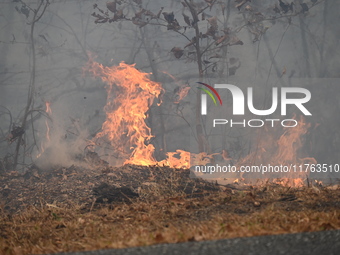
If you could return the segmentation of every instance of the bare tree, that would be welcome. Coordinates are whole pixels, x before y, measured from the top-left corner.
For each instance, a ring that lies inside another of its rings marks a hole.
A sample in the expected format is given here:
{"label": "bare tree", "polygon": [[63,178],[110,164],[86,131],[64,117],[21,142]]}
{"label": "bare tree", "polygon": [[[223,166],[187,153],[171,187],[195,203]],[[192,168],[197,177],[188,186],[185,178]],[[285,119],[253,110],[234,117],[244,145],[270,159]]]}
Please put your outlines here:
{"label": "bare tree", "polygon": [[[37,2],[37,6],[33,7],[27,4],[21,0],[15,2],[21,3],[21,9],[17,8],[17,10],[28,18],[30,13],[34,13],[29,23],[30,27],[30,33],[31,55],[31,61],[30,80],[28,86],[28,90],[27,101],[22,118],[21,125],[17,126],[13,125],[10,138],[11,142],[16,141],[16,145],[14,157],[13,168],[16,169],[20,153],[20,148],[23,142],[23,138],[28,122],[28,118],[31,117],[31,121],[33,118],[33,114],[36,110],[34,108],[35,81],[36,77],[36,54],[35,39],[35,35],[34,31],[36,23],[41,19],[50,3],[48,0],[41,0]],[[34,128],[33,128],[32,128],[34,138]],[[31,122],[32,127],[33,127],[33,121]]]}
{"label": "bare tree", "polygon": [[[270,5],[269,9],[267,3],[259,4],[254,4],[247,0],[240,0],[230,1],[204,0],[191,1],[187,0],[181,1],[182,9],[182,16],[175,15],[173,11],[166,11],[163,7],[156,12],[150,3],[141,0],[119,1],[115,0],[106,4],[106,9],[96,4],[93,6],[96,11],[91,14],[95,19],[95,23],[99,24],[108,23],[118,23],[124,21],[130,22],[142,29],[146,26],[155,26],[166,27],[167,31],[179,34],[188,41],[184,46],[175,45],[170,51],[176,59],[184,59],[187,61],[195,61],[197,65],[198,82],[202,82],[213,74],[223,75],[224,64],[227,63],[227,70],[226,77],[234,75],[241,64],[238,58],[228,58],[228,51],[230,47],[242,46],[244,43],[238,36],[240,31],[246,29],[251,37],[254,44],[261,41],[262,39],[266,40],[265,33],[270,27],[265,25],[266,22],[270,22],[274,25],[277,21],[281,20],[287,23],[286,30],[290,27],[290,23],[293,17],[298,16],[300,20],[304,20],[304,14],[308,12],[313,8],[323,2],[323,0],[315,1],[309,4],[301,2],[289,4],[284,1],[279,1]],[[196,134],[200,153],[204,151],[210,152],[210,147],[206,138],[208,134],[202,124],[200,112],[200,93],[197,93],[195,110],[196,120]],[[232,12],[236,12],[237,9],[243,15],[243,22],[231,27],[227,22]],[[279,77],[282,71],[275,62],[275,54],[272,54],[272,63],[270,69],[274,67]],[[132,6],[133,12],[128,8]],[[286,35],[283,33],[282,38]]]}

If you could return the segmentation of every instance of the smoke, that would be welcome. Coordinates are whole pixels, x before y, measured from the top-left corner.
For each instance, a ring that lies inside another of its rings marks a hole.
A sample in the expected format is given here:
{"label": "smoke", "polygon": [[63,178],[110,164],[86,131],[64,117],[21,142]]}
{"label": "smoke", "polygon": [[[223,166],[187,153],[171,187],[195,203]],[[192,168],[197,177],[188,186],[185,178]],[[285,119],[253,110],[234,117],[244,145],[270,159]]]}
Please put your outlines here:
{"label": "smoke", "polygon": [[48,118],[41,119],[37,127],[38,132],[36,133],[37,139],[40,143],[38,143],[39,150],[36,151],[37,155],[33,155],[33,161],[36,166],[43,170],[50,170],[56,167],[68,167],[74,164],[79,165],[84,164],[84,150],[89,143],[89,139],[90,135],[85,122],[84,124],[84,119],[78,118],[72,118],[65,114],[66,107],[61,106],[57,104],[51,106],[52,111],[48,114]]}
{"label": "smoke", "polygon": [[[107,97],[104,82],[83,75],[82,70],[87,61],[87,50],[94,52],[98,57],[97,61],[105,66],[116,66],[123,61],[129,64],[136,63],[136,67],[144,72],[153,72],[150,80],[161,83],[165,91],[163,104],[159,106],[153,105],[147,113],[146,123],[152,129],[150,143],[154,146],[157,160],[165,159],[165,153],[179,149],[189,151],[192,143],[196,143],[195,126],[191,120],[194,115],[196,104],[196,83],[199,79],[195,59],[194,49],[190,46],[185,48],[189,41],[179,34],[164,27],[153,26],[137,27],[129,22],[121,21],[110,24],[95,24],[90,15],[93,11],[92,3],[85,1],[80,2],[70,1],[68,2],[55,2],[48,7],[48,11],[37,24],[35,38],[37,63],[35,108],[43,109],[45,100],[51,102],[50,141],[46,140],[46,119],[42,116],[31,125],[27,126],[24,142],[21,146],[20,160],[32,145],[37,143],[29,157],[41,168],[50,169],[57,165],[68,166],[79,163],[84,154],[84,149],[93,138],[100,132],[106,116],[104,109]],[[317,5],[307,13],[292,18],[291,22],[287,19],[268,20],[263,23],[263,28],[268,30],[257,41],[253,41],[256,35],[254,27],[244,27],[236,35],[245,44],[229,46],[211,54],[220,58],[205,58],[204,67],[208,70],[204,82],[212,84],[217,83],[227,83],[239,85],[245,92],[246,85],[268,89],[272,87],[292,86],[291,78],[320,77],[339,77],[339,68],[338,43],[339,33],[337,8],[339,4],[335,1],[326,1]],[[9,144],[6,139],[11,125],[20,123],[27,96],[27,82],[31,79],[28,66],[31,55],[29,40],[29,28],[26,17],[15,11],[16,2],[2,6],[0,18],[3,28],[0,32],[0,52],[2,59],[0,66],[0,76],[1,88],[0,102],[10,110],[12,119],[1,111],[0,124],[2,137],[0,146],[0,158],[11,157],[15,150],[15,143]],[[313,85],[312,95],[313,103],[311,110],[313,118],[307,120],[312,126],[305,149],[307,156],[316,157],[318,161],[336,162],[340,141],[338,112],[340,107],[338,103],[339,90],[335,82],[322,81]],[[251,152],[257,139],[257,134],[246,129],[229,130],[224,129],[226,140],[216,138],[218,146],[211,148],[213,153],[219,153],[226,149],[234,159],[238,160]],[[162,6],[167,13],[173,12],[180,25],[185,24],[182,18],[182,6],[180,2],[172,1],[150,1],[149,7],[156,14]],[[244,24],[244,17],[231,3],[227,19],[218,19],[219,30],[238,27]],[[273,1],[257,1],[248,4],[264,15],[277,15],[273,11]],[[187,84],[191,87],[186,97],[175,105],[173,100],[178,83]],[[181,47],[189,57],[177,59],[170,51],[175,47]],[[208,23],[200,19],[199,26],[204,34],[208,28]],[[186,29],[185,33],[190,40],[194,35],[193,29]],[[178,79],[174,82],[166,75],[161,75],[165,71]],[[216,15],[222,15],[220,7]],[[37,134],[34,142],[33,130]],[[257,102],[262,103],[262,96]],[[211,64],[216,61],[216,66]]]}

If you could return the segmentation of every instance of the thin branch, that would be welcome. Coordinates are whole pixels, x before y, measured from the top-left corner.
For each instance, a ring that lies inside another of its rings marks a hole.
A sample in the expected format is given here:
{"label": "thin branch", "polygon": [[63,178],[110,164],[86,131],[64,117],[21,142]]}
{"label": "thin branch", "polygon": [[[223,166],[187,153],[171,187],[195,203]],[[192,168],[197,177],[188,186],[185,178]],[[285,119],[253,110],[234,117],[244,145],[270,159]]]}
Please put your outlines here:
{"label": "thin branch", "polygon": [[[33,12],[34,14],[32,20],[30,24],[31,27],[30,32],[30,36],[32,55],[32,67],[29,87],[28,89],[27,102],[21,126],[22,129],[25,130],[27,123],[27,119],[28,117],[31,113],[31,108],[33,107],[34,103],[35,80],[36,76],[36,56],[34,36],[34,31],[36,22],[40,19],[45,12],[48,5],[49,5],[49,1],[46,1],[44,7],[39,16],[38,17],[38,13],[44,2],[45,1],[41,0],[40,4],[38,6],[37,10]],[[23,134],[19,135],[16,146],[15,151],[13,167],[16,169],[18,162],[19,155],[20,151],[21,142],[24,136],[24,132]],[[32,132],[34,132],[34,128],[32,125]],[[25,160],[25,152],[23,156]]]}

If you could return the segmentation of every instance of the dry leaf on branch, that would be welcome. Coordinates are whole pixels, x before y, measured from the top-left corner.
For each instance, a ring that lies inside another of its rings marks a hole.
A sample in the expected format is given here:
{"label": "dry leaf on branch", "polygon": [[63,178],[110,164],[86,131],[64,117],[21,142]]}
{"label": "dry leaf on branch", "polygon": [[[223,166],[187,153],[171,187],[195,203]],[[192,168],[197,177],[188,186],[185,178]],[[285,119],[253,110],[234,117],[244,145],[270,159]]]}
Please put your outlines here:
{"label": "dry leaf on branch", "polygon": [[140,28],[143,27],[149,23],[147,22],[146,22],[135,17],[133,17],[131,21],[132,21],[132,23],[140,27]]}
{"label": "dry leaf on branch", "polygon": [[189,16],[187,16],[187,15],[183,13],[184,20],[187,25],[190,26],[191,26],[191,24]]}
{"label": "dry leaf on branch", "polygon": [[234,2],[238,3],[235,5],[236,9],[237,7],[239,11],[245,3],[250,2],[252,1],[250,0],[237,0]]}
{"label": "dry leaf on branch", "polygon": [[163,12],[164,19],[170,24],[175,20],[174,14],[172,11],[171,13]]}
{"label": "dry leaf on branch", "polygon": [[150,16],[152,18],[156,18],[156,15],[152,12],[148,10],[146,10],[145,13],[146,16]]}
{"label": "dry leaf on branch", "polygon": [[284,13],[288,13],[286,12],[291,11],[293,12],[293,7],[294,3],[293,2],[290,4],[286,3],[281,0],[279,0],[279,4],[283,12]]}
{"label": "dry leaf on branch", "polygon": [[207,20],[210,25],[216,30],[218,29],[217,21],[217,17],[215,16],[213,17],[207,19]]}
{"label": "dry leaf on branch", "polygon": [[309,11],[309,8],[307,4],[306,3],[302,3],[300,4],[302,9],[301,12],[304,13]]}
{"label": "dry leaf on branch", "polygon": [[205,36],[210,36],[214,38],[217,31],[216,30],[213,26],[210,26],[205,34]]}
{"label": "dry leaf on branch", "polygon": [[114,13],[117,11],[116,6],[116,1],[112,2],[107,2],[106,5],[108,9],[109,10]]}
{"label": "dry leaf on branch", "polygon": [[216,45],[219,45],[220,44],[228,38],[228,35],[223,35],[225,36],[222,36],[216,40]]}
{"label": "dry leaf on branch", "polygon": [[236,45],[241,45],[245,44],[236,36],[233,36],[229,42],[228,43],[229,46]]}
{"label": "dry leaf on branch", "polygon": [[251,6],[249,5],[248,4],[245,8],[246,11],[252,11],[253,10]]}
{"label": "dry leaf on branch", "polygon": [[181,27],[180,26],[177,20],[176,20],[173,12],[169,13],[165,12],[161,13],[163,14],[164,18],[168,23],[167,28],[169,30],[177,30]]}
{"label": "dry leaf on branch", "polygon": [[145,9],[141,9],[141,10],[135,13],[135,18],[141,19],[143,14],[144,14],[146,10]]}
{"label": "dry leaf on branch", "polygon": [[177,59],[181,58],[183,56],[184,52],[184,50],[179,47],[173,47],[171,50],[171,51]]}
{"label": "dry leaf on branch", "polygon": [[124,18],[123,9],[119,9],[121,10],[117,10],[117,12],[115,14],[113,19],[115,20],[113,21],[116,21],[120,19],[123,19]]}
{"label": "dry leaf on branch", "polygon": [[274,12],[276,13],[280,13],[280,9],[278,7],[276,3],[273,9]]}

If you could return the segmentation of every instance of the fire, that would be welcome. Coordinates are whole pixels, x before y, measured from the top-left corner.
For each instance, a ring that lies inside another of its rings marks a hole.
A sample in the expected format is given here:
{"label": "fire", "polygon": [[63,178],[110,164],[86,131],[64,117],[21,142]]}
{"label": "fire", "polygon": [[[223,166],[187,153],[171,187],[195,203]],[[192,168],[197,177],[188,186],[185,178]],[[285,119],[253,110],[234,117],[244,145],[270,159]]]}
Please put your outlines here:
{"label": "fire", "polygon": [[190,89],[190,86],[185,85],[179,82],[177,78],[165,71],[162,72],[167,75],[171,78],[173,79],[173,80],[178,86],[174,91],[177,97],[174,103],[177,104],[181,102],[188,94]]}
{"label": "fire", "polygon": [[[39,158],[44,152],[47,146],[46,146],[50,141],[50,126],[48,120],[49,119],[45,119],[45,123],[46,131],[45,138],[46,140],[42,142],[41,143],[41,149],[40,153],[35,157],[38,158]],[[45,101],[45,111],[48,116],[51,116],[52,112],[51,107],[51,103],[47,101]]]}
{"label": "fire", "polygon": [[108,140],[115,151],[118,158],[125,158],[125,164],[151,165],[156,163],[153,154],[155,149],[153,145],[149,143],[152,137],[151,130],[147,125],[145,121],[149,107],[153,104],[154,100],[160,96],[163,90],[160,84],[149,79],[149,74],[141,72],[132,65],[121,63],[117,66],[107,67],[90,60],[88,64],[87,70],[95,76],[101,78],[107,85],[107,103],[104,109],[106,113],[106,120],[102,126],[102,131],[95,136],[97,140],[104,138]]}
{"label": "fire", "polygon": [[297,151],[301,148],[303,144],[301,139],[307,132],[310,127],[310,124],[306,123],[301,115],[299,122],[298,120],[299,124],[297,127],[293,128],[285,128],[284,132],[281,136],[277,143],[278,147],[277,153],[276,154],[274,158],[273,157],[274,162],[281,163],[296,163],[300,161],[302,161],[301,160],[297,158]]}
{"label": "fire", "polygon": [[274,183],[278,184],[282,186],[295,187],[301,187],[305,186],[306,183],[304,182],[303,178],[279,178],[281,179],[276,179],[275,178]]}
{"label": "fire", "polygon": [[[149,108],[154,103],[155,99],[159,98],[164,91],[160,83],[149,80],[149,73],[144,73],[136,69],[134,65],[129,65],[121,62],[118,66],[106,67],[92,60],[89,60],[86,70],[95,76],[101,78],[107,85],[107,103],[104,109],[106,113],[106,120],[102,126],[102,131],[96,135],[94,144],[100,146],[105,140],[109,141],[115,153],[116,162],[113,164],[120,165],[119,159],[124,159],[123,164],[148,165],[162,165],[177,168],[190,168],[190,153],[183,150],[176,150],[176,152],[167,152],[167,158],[161,161],[157,161],[154,156],[155,147],[150,143],[150,139],[153,137],[150,129],[145,122]],[[203,160],[207,161],[208,158],[212,158],[212,155],[203,154],[198,156]]]}
{"label": "fire", "polygon": [[[259,138],[256,150],[238,163],[242,165],[250,164],[255,165],[259,163],[275,165],[302,165],[306,163],[315,164],[316,160],[313,158],[299,158],[298,153],[303,145],[303,137],[307,132],[310,127],[310,124],[306,123],[303,117],[301,116],[298,121],[299,125],[293,128],[285,127],[283,133],[278,139],[273,135],[266,133],[266,138],[264,139]],[[273,177],[275,183],[297,187],[303,186],[308,175],[305,171],[299,171],[292,171],[286,174],[284,178],[277,178]],[[297,117],[293,117],[294,120]]]}
{"label": "fire", "polygon": [[[176,152],[168,152],[167,155],[167,159],[164,160],[159,162],[160,165],[164,165],[169,166],[176,168],[190,168],[190,153],[186,151],[182,150],[176,150]],[[179,157],[175,157],[176,154]]]}
{"label": "fire", "polygon": [[102,131],[95,136],[96,145],[100,144],[100,140],[108,139],[115,152],[117,159],[121,158],[125,159],[123,164],[150,165],[164,165],[179,168],[189,168],[190,157],[190,153],[182,150],[167,153],[167,158],[159,162],[155,160],[154,155],[155,147],[150,143],[150,139],[153,137],[150,129],[145,122],[148,110],[155,100],[160,97],[164,90],[159,83],[151,81],[148,73],[144,73],[136,69],[134,65],[129,65],[121,62],[119,66],[106,67],[93,61],[88,62],[87,70],[95,76],[100,77],[107,85],[106,89],[108,94],[107,101],[105,108],[106,116],[106,120],[102,126]]}
{"label": "fire", "polygon": [[[161,84],[150,80],[149,73],[145,73],[136,69],[134,64],[130,65],[123,62],[116,66],[106,67],[90,59],[85,69],[94,76],[99,78],[106,84],[107,96],[107,102],[104,108],[106,115],[106,119],[102,126],[102,130],[98,133],[93,141],[94,147],[105,150],[105,145],[109,142],[110,148],[112,148],[110,155],[114,157],[114,162],[109,159],[110,163],[114,165],[128,164],[145,165],[161,165],[179,168],[190,168],[190,163],[194,165],[205,165],[214,161],[214,155],[222,155],[224,160],[231,160],[227,152],[208,154],[204,152],[197,154],[190,153],[182,150],[167,153],[167,158],[161,161],[157,161],[154,157],[155,148],[150,141],[153,136],[151,130],[146,121],[150,107],[164,92]],[[299,158],[297,155],[303,144],[302,138],[307,132],[310,126],[300,116],[299,125],[294,128],[284,128],[283,133],[279,137],[266,131],[265,138],[260,136],[257,142],[257,149],[252,153],[240,160],[236,165],[254,165],[259,163],[275,165],[301,164],[308,163],[316,163],[314,159],[308,158]],[[298,187],[304,185],[308,173],[302,172],[290,173],[289,176],[269,176],[276,183]],[[184,89],[183,95],[179,93],[180,99],[186,95],[189,89]],[[240,175],[236,182],[240,180],[244,180],[244,176]]]}
{"label": "fire", "polygon": [[174,103],[178,104],[181,101],[186,97],[190,89],[190,87],[188,86],[180,86],[177,92],[178,99],[177,97],[177,99]]}
{"label": "fire", "polygon": [[[45,120],[46,132],[46,136],[47,142],[50,142],[50,127],[47,119]],[[52,113],[51,106],[50,102],[46,101],[45,104],[46,110],[45,108],[46,113],[50,116]]]}
{"label": "fire", "polygon": [[214,155],[218,155],[220,153],[207,154],[206,152],[202,152],[197,154],[192,153],[191,156],[191,161],[192,165],[205,165],[212,162],[213,161],[213,157]]}

